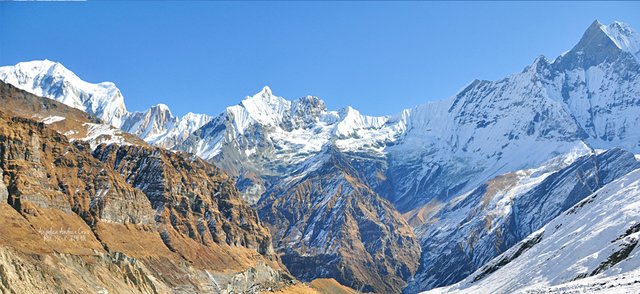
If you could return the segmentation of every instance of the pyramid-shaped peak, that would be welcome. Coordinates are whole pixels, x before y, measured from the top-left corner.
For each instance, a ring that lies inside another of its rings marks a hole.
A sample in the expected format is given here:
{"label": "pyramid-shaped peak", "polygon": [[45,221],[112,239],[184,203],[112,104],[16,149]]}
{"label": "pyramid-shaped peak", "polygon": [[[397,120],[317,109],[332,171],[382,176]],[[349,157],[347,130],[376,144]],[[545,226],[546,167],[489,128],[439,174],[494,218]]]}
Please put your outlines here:
{"label": "pyramid-shaped peak", "polygon": [[275,102],[275,101],[284,100],[284,98],[278,97],[274,95],[273,94],[271,88],[268,86],[264,86],[260,91],[255,94],[251,96],[246,96],[242,104],[244,104],[244,102],[249,102],[251,101],[261,103],[267,103],[269,104]]}
{"label": "pyramid-shaped peak", "polygon": [[592,22],[591,26],[596,27],[600,27],[605,26],[597,19],[596,19]]}
{"label": "pyramid-shaped peak", "polygon": [[596,19],[587,29],[578,43],[573,50],[582,50],[592,48],[616,45],[606,32],[605,26]]}
{"label": "pyramid-shaped peak", "polygon": [[613,60],[625,52],[618,44],[615,37],[617,30],[604,25],[596,19],[586,30],[577,44],[572,49],[555,60],[554,63],[558,68],[569,70],[578,67],[585,69],[599,64],[607,60]]}
{"label": "pyramid-shaped peak", "polygon": [[261,94],[262,96],[267,95],[273,95],[271,88],[268,86],[264,86],[260,91],[258,94]]}
{"label": "pyramid-shaped peak", "polygon": [[636,31],[629,25],[620,21],[616,21],[606,26],[596,19],[586,30],[578,44],[575,46],[573,50],[587,50],[594,49],[598,50],[615,48],[634,54],[640,51],[640,37]]}

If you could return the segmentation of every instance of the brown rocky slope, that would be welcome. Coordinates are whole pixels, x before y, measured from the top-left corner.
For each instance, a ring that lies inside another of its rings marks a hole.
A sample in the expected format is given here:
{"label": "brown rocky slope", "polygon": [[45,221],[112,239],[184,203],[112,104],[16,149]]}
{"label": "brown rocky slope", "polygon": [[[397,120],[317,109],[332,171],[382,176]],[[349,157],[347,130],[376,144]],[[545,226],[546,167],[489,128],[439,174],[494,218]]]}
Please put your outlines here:
{"label": "brown rocky slope", "polygon": [[[0,90],[2,102],[10,101],[12,106],[1,109],[12,114],[0,112],[0,170],[2,177],[0,188],[0,275],[0,292],[13,293],[45,292],[50,293],[171,293],[222,293],[277,289],[290,284],[291,279],[272,253],[269,233],[259,220],[255,211],[242,201],[226,175],[212,165],[188,158],[187,154],[175,154],[143,144],[124,147],[102,147],[97,152],[105,162],[95,159],[88,144],[78,141],[70,143],[69,138],[59,133],[69,131],[60,126],[45,124],[25,117],[39,119],[38,113],[61,115],[80,122],[91,119],[57,104],[2,84]],[[114,164],[106,151],[110,148],[149,156],[135,163],[147,162],[161,166],[154,175],[149,169],[150,184],[135,186],[134,176],[123,177],[124,169],[116,170],[116,166],[123,168],[125,161]],[[157,187],[164,192],[156,195],[151,187]],[[45,102],[32,106],[33,101]]]}

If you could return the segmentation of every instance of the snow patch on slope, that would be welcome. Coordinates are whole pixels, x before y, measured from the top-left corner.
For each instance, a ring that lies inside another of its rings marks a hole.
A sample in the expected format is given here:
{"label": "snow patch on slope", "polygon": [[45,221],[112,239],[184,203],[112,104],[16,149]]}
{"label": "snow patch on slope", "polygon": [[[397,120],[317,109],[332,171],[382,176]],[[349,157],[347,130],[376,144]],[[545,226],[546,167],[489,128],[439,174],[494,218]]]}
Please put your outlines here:
{"label": "snow patch on slope", "polygon": [[53,123],[65,120],[65,117],[57,116],[48,116],[50,117],[43,118],[41,121],[42,123],[47,124],[53,124]]}
{"label": "snow patch on slope", "polygon": [[85,137],[80,140],[85,141],[89,143],[91,149],[95,149],[98,145],[103,144],[109,144],[130,145],[130,144],[123,135],[122,131],[113,127],[109,125],[104,124],[84,123],[83,126],[87,127],[87,133]]}
{"label": "snow patch on slope", "polygon": [[554,286],[546,287],[535,286],[518,291],[517,293],[539,294],[546,293],[596,293],[621,294],[636,293],[640,285],[640,270],[635,270],[621,274],[604,277],[598,276],[590,277]]}

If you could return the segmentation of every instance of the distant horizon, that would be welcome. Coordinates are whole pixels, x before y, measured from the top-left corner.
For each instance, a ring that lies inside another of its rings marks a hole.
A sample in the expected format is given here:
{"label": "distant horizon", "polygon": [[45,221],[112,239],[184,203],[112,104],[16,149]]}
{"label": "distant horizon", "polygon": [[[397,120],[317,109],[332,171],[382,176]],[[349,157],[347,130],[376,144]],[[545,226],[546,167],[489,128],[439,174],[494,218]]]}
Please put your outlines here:
{"label": "distant horizon", "polygon": [[[92,83],[111,81],[122,91],[128,111],[144,111],[155,104],[167,104],[174,115],[182,116],[188,112],[216,115],[268,86],[276,96],[291,100],[313,95],[325,101],[329,110],[336,110],[351,106],[367,116],[391,116],[418,105],[449,98],[474,80],[498,80],[520,71],[542,54],[551,61],[575,45],[589,25],[596,19],[607,25],[614,21],[625,22],[637,30],[640,23],[640,17],[633,13],[640,4],[624,2],[600,3],[587,2],[539,3],[417,3],[269,3],[153,3],[147,6],[137,3],[65,3],[54,5],[43,3],[4,3],[0,4],[0,66],[9,66],[21,62],[46,59],[60,63],[83,80]],[[531,11],[545,11],[543,20]],[[487,10],[486,14],[477,15],[477,10]]]}

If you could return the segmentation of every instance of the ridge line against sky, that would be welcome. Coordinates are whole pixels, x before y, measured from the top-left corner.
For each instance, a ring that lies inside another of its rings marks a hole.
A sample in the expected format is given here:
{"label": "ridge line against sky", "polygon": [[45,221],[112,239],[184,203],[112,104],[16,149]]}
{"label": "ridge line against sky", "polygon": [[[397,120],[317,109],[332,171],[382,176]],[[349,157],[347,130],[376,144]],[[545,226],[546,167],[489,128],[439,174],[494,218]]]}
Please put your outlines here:
{"label": "ridge line against sky", "polygon": [[264,86],[270,86],[276,95],[291,99],[312,95],[322,98],[330,109],[338,109],[349,105],[368,115],[391,115],[425,102],[448,98],[474,79],[496,80],[520,71],[541,54],[552,60],[575,45],[591,22],[597,19],[606,25],[618,19],[640,30],[639,2],[456,2],[452,3],[436,2],[240,2],[152,2],[24,3],[0,2],[0,66],[38,59],[47,59],[59,62],[88,82],[113,81],[122,91],[129,111],[140,111],[159,103],[167,104],[176,115],[194,112],[215,115],[249,95],[255,94]]}

